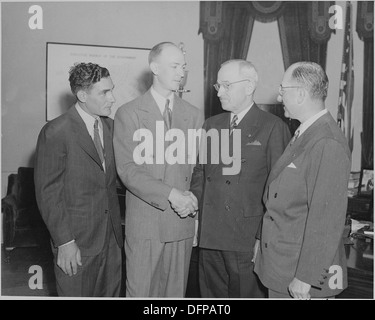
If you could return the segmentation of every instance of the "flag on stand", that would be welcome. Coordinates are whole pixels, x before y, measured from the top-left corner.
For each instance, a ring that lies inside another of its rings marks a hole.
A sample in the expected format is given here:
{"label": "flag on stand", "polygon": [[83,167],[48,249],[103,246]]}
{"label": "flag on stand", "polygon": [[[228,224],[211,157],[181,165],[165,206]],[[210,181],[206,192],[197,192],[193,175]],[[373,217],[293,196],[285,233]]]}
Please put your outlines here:
{"label": "flag on stand", "polygon": [[352,9],[352,5],[350,1],[346,1],[346,11],[344,39],[342,63],[338,107],[337,121],[340,128],[341,128],[348,140],[349,145],[351,152],[353,149],[353,139],[354,129],[352,129],[351,120],[351,114],[354,91],[354,76],[353,53],[353,32]]}

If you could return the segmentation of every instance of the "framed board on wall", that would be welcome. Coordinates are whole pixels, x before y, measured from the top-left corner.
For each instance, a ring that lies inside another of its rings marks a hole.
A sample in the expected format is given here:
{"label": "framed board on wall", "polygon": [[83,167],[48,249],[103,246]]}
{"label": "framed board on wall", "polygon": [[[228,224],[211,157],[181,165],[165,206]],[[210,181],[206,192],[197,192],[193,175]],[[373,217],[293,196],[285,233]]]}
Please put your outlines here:
{"label": "framed board on wall", "polygon": [[98,64],[108,69],[115,87],[113,91],[116,101],[112,108],[110,117],[113,118],[118,108],[125,103],[134,99],[148,90],[152,83],[152,76],[148,66],[148,56],[150,49],[142,48],[120,47],[92,45],[72,44],[52,42],[47,42],[46,47],[47,64],[46,69],[46,120],[49,121],[66,112],[73,104],[76,100],[70,89],[69,80],[69,70],[74,64],[82,62],[89,62]]}

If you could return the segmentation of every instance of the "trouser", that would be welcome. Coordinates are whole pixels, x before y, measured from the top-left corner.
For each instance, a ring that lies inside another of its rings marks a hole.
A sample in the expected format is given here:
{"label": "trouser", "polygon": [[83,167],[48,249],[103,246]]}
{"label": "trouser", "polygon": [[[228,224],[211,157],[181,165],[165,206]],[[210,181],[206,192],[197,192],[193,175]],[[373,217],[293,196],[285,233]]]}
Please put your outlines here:
{"label": "trouser", "polygon": [[193,242],[193,238],[174,242],[161,243],[159,240],[141,239],[137,239],[130,237],[126,237],[125,242],[126,268],[127,279],[126,280],[126,297],[184,297],[186,289],[187,283]]}
{"label": "trouser", "polygon": [[57,265],[57,250],[54,250],[56,283],[57,287],[57,292],[59,296],[70,297],[119,297],[121,288],[122,266],[122,261],[121,250],[117,244],[110,220],[108,220],[107,240],[103,249],[97,256],[82,256],[82,266],[78,266],[77,274],[71,277],[63,272]]}
{"label": "trouser", "polygon": [[215,250],[200,248],[199,263],[199,277],[200,289],[202,298],[265,298],[266,294],[266,290],[261,283],[256,275],[253,271],[252,254],[249,252],[239,252]]}
{"label": "trouser", "polygon": [[[268,297],[271,299],[292,299],[292,298],[289,294],[283,293],[282,293],[269,289],[268,292]],[[331,297],[320,298],[316,298],[312,297],[311,299],[335,299],[335,296],[329,296]]]}

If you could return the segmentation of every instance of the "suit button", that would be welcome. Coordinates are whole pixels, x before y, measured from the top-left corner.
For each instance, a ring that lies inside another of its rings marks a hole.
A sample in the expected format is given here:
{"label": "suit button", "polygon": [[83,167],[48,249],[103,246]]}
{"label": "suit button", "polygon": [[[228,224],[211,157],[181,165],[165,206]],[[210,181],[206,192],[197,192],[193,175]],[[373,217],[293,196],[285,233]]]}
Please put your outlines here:
{"label": "suit button", "polygon": [[274,198],[277,198],[277,195],[279,194],[275,193],[274,196]]}
{"label": "suit button", "polygon": [[105,210],[105,212],[103,213],[108,214],[109,212],[109,210]]}
{"label": "suit button", "polygon": [[226,211],[230,211],[230,206],[228,205],[226,205],[225,208]]}
{"label": "suit button", "polygon": [[210,182],[211,181],[211,177],[207,177],[207,181]]}
{"label": "suit button", "polygon": [[232,183],[228,180],[227,179],[226,184],[230,185],[228,184],[230,184]]}

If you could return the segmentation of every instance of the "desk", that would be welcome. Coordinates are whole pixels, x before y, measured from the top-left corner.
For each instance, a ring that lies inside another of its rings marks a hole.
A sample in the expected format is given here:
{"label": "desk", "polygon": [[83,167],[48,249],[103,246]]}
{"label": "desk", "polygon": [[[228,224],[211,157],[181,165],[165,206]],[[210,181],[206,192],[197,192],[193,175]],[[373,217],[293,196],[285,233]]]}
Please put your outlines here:
{"label": "desk", "polygon": [[353,299],[373,299],[373,239],[362,237],[358,238],[351,238],[353,244],[346,244],[345,248],[347,260],[348,274],[348,288],[343,291],[337,298],[344,299],[348,298]]}

